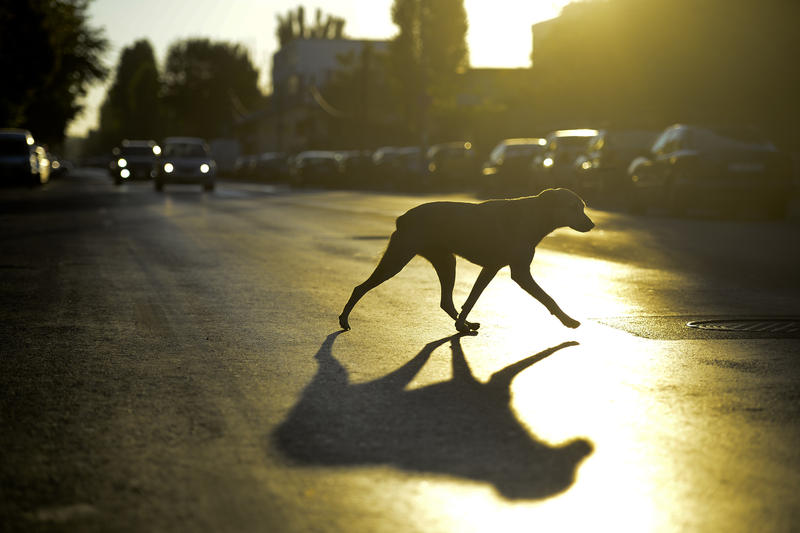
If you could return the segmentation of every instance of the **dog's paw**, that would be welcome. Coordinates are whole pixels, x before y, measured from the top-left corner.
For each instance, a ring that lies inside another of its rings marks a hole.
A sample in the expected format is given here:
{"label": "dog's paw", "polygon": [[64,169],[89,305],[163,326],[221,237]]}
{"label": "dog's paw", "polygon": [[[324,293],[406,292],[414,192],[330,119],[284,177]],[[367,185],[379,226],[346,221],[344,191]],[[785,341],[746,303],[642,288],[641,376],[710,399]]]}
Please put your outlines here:
{"label": "dog's paw", "polygon": [[480,328],[480,323],[475,323],[464,321],[457,321],[455,322],[455,326],[458,331],[464,333],[473,332]]}
{"label": "dog's paw", "polygon": [[347,318],[341,315],[337,318],[339,319],[339,324],[342,329],[342,330],[347,331],[351,329]]}

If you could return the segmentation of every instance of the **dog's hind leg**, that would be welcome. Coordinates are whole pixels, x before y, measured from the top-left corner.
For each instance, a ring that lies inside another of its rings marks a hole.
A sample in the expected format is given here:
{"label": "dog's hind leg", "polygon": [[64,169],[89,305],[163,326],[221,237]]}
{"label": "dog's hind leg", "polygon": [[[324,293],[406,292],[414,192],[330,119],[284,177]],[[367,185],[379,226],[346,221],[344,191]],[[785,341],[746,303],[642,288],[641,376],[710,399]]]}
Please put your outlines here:
{"label": "dog's hind leg", "polygon": [[[433,250],[426,250],[420,253],[424,257],[430,262],[435,269],[440,282],[441,288],[440,307],[454,320],[458,320],[458,313],[453,302],[453,293],[456,271],[456,259],[453,254],[445,251]],[[477,330],[481,324],[476,323],[472,323],[464,321],[465,331]]]}
{"label": "dog's hind leg", "polygon": [[350,330],[348,318],[351,311],[358,301],[369,291],[400,272],[416,254],[415,250],[399,232],[395,231],[391,237],[385,252],[372,274],[361,284],[355,287],[339,318],[339,323],[343,330]]}

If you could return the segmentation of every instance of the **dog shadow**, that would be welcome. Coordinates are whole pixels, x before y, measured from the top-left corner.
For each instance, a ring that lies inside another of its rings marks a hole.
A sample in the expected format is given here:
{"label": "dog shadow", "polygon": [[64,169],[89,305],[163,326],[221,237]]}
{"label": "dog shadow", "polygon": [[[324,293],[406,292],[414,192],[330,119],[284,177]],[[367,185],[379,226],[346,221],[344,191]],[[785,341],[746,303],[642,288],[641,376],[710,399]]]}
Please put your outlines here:
{"label": "dog shadow", "polygon": [[[487,383],[479,382],[472,374],[461,347],[459,334],[428,343],[412,360],[385,376],[366,383],[351,384],[346,370],[333,356],[332,347],[338,332],[328,336],[317,353],[318,371],[286,419],[273,433],[274,443],[281,452],[298,464],[332,466],[390,465],[410,472],[440,474],[491,484],[503,497],[510,499],[541,499],[563,492],[573,484],[579,463],[594,449],[589,441],[579,438],[559,446],[553,446],[537,439],[517,419],[510,406],[510,384],[515,376],[535,363],[576,342],[566,342],[514,363],[493,374]],[[422,368],[435,349],[449,341],[452,348],[452,379],[413,390],[405,388]]]}

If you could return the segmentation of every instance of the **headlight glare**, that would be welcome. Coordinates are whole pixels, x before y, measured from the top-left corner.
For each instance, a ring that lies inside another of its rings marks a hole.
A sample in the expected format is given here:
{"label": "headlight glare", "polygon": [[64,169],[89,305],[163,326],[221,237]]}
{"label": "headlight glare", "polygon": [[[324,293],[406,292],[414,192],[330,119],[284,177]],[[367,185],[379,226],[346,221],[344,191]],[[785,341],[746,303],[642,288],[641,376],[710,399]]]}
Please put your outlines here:
{"label": "headlight glare", "polygon": [[123,158],[119,158],[117,162],[118,167],[123,168],[127,167],[127,163],[126,159]]}
{"label": "headlight glare", "polygon": [[130,171],[127,169],[122,169],[120,173],[120,176],[124,179],[126,179],[130,177]]}
{"label": "headlight glare", "polygon": [[174,167],[172,163],[168,162],[164,164],[163,168],[166,173],[172,173],[174,169]]}
{"label": "headlight glare", "polygon": [[201,173],[205,174],[209,172],[210,168],[210,167],[208,164],[204,163],[200,165],[200,169]]}

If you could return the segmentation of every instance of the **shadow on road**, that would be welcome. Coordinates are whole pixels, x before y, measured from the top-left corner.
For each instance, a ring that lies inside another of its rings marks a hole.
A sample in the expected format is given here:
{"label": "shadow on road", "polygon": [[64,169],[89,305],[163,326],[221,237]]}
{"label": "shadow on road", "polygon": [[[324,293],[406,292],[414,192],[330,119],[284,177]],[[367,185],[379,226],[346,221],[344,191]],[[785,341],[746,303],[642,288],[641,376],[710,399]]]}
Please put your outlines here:
{"label": "shadow on road", "polygon": [[[500,494],[509,499],[532,499],[545,498],[564,491],[573,483],[578,465],[592,450],[591,442],[578,438],[561,446],[552,446],[531,435],[515,416],[510,406],[510,383],[517,374],[535,363],[576,342],[563,343],[521,360],[493,374],[487,384],[477,381],[470,370],[460,344],[460,334],[429,343],[409,362],[385,376],[367,383],[351,384],[346,369],[333,357],[332,347],[338,332],[328,336],[315,356],[319,365],[317,373],[288,417],[274,432],[275,445],[288,457],[300,464],[333,466],[388,465],[414,472],[441,474],[492,484]],[[425,364],[434,350],[449,341],[452,348],[452,380],[406,391],[408,384]]]}

